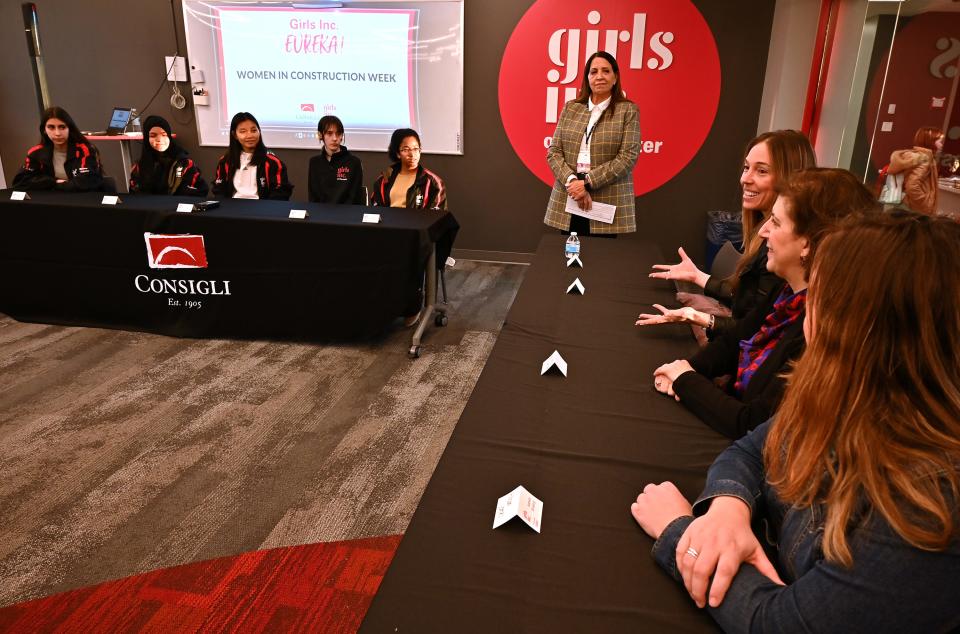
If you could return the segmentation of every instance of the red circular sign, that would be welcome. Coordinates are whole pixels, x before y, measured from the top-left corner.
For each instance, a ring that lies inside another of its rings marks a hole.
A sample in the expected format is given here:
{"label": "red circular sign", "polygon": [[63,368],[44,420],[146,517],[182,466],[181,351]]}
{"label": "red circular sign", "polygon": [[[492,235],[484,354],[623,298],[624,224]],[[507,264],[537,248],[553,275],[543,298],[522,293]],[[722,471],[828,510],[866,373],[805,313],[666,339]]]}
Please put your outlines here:
{"label": "red circular sign", "polygon": [[556,180],[546,161],[546,152],[563,104],[577,95],[586,58],[600,48],[612,53],[619,62],[622,88],[640,110],[641,149],[634,173],[635,194],[639,195],[655,189],[675,176],[697,153],[713,124],[719,100],[721,75],[716,44],[707,23],[690,0],[591,0],[588,4],[578,0],[537,0],[521,19],[506,46],[501,65],[498,88],[501,117],[510,142],[525,166],[550,186]]}

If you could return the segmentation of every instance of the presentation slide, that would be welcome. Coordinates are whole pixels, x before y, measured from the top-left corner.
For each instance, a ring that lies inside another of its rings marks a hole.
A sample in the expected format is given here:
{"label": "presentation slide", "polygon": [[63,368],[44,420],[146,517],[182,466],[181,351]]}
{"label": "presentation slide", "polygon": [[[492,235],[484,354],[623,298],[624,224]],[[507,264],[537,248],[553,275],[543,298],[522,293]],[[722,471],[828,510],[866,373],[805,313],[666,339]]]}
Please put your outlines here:
{"label": "presentation slide", "polygon": [[338,115],[346,128],[345,144],[353,150],[385,151],[392,130],[405,127],[418,129],[426,153],[462,154],[463,71],[462,62],[462,1],[439,0],[408,3],[393,1],[325,3],[268,4],[187,0],[183,1],[195,112],[201,145],[227,146],[231,116],[240,111],[252,112],[260,122],[265,143],[272,148],[318,148],[317,121],[326,114]]}

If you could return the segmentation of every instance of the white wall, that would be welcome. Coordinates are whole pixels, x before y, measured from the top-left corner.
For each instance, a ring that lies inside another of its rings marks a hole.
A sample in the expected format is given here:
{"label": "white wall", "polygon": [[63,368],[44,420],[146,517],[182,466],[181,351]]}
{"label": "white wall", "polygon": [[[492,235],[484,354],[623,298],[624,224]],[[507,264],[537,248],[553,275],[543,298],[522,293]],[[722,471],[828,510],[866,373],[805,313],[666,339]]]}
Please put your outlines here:
{"label": "white wall", "polygon": [[[818,128],[816,134],[815,149],[819,165],[826,167],[849,167],[841,164],[841,152],[850,109],[851,99],[857,84],[856,68],[867,11],[868,0],[844,0],[840,4],[822,104]],[[857,102],[862,99],[862,85],[856,96]],[[856,133],[856,124],[846,134],[851,135]]]}
{"label": "white wall", "polygon": [[777,0],[772,28],[764,86],[757,128],[758,133],[779,129],[797,129],[801,127],[819,17],[820,3],[814,0]]}

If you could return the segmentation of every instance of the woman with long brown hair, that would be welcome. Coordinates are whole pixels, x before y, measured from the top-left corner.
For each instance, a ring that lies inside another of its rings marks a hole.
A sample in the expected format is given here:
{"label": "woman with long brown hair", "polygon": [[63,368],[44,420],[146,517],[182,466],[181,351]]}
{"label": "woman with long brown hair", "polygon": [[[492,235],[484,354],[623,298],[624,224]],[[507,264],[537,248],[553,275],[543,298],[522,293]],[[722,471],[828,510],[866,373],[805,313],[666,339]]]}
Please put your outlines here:
{"label": "woman with long brown hair", "polygon": [[904,173],[902,203],[914,211],[927,214],[937,213],[938,197],[938,179],[937,156],[942,150],[945,136],[942,130],[935,127],[920,127],[915,134],[912,148],[894,151],[891,156],[889,167],[887,173],[891,175]]}
{"label": "woman with long brown hair", "polygon": [[[819,243],[844,217],[865,212],[876,206],[871,193],[846,169],[812,168],[797,172],[776,188],[779,195],[769,218],[759,230],[758,236],[766,242],[765,266],[783,281],[749,313],[688,360],[677,360],[659,367],[654,372],[654,389],[676,398],[712,428],[734,440],[765,421],[772,415],[783,394],[784,382],[782,375],[788,364],[802,353],[804,341],[802,327],[810,263]],[[728,375],[733,377],[725,389],[718,388],[712,379]]]}
{"label": "woman with long brown hair", "polygon": [[657,264],[649,277],[671,280],[691,282],[703,288],[706,295],[731,308],[732,317],[715,316],[689,307],[671,310],[659,305],[654,306],[662,313],[640,315],[636,325],[648,325],[677,322],[693,323],[709,329],[715,334],[733,327],[735,320],[742,318],[783,281],[766,269],[766,243],[758,234],[759,229],[769,217],[777,196],[776,190],[793,172],[816,166],[816,156],[806,135],[794,130],[778,130],[763,133],[751,140],[745,148],[740,177],[744,251],[732,275],[725,279],[717,279],[698,269],[682,248],[678,250],[682,262],[673,265]]}
{"label": "woman with long brown hair", "polygon": [[[947,632],[960,627],[958,577],[960,565],[960,367],[955,357],[960,341],[960,226],[953,221],[905,212],[860,219],[825,238],[815,259],[805,324],[808,348],[791,375],[788,392],[776,417],[720,454],[708,473],[706,488],[692,507],[673,484],[648,485],[630,508],[637,522],[655,539],[654,558],[678,580],[682,580],[698,607],[709,605],[712,617],[727,631]],[[765,519],[776,543],[774,562],[769,561],[750,523]]]}

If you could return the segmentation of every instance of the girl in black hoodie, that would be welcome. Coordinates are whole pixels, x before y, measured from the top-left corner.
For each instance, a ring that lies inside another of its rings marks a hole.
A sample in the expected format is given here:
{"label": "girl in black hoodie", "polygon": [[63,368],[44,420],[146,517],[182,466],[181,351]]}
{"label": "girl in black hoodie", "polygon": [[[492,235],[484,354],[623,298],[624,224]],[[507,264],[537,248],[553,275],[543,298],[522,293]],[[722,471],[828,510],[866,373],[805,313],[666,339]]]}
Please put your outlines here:
{"label": "girl in black hoodie", "polygon": [[330,114],[321,118],[318,124],[318,133],[323,149],[322,153],[311,158],[309,165],[308,180],[309,198],[311,202],[338,204],[365,204],[365,196],[363,190],[363,172],[361,160],[350,153],[346,146],[342,145],[344,134],[343,122],[337,117]]}
{"label": "girl in black hoodie", "polygon": [[22,190],[54,190],[70,192],[99,191],[103,185],[103,174],[98,151],[86,138],[66,111],[54,105],[43,112],[40,124],[40,143],[30,149],[21,168],[13,179],[12,188]]}

